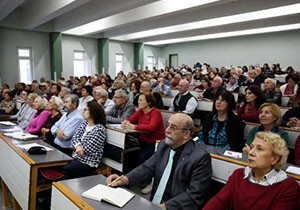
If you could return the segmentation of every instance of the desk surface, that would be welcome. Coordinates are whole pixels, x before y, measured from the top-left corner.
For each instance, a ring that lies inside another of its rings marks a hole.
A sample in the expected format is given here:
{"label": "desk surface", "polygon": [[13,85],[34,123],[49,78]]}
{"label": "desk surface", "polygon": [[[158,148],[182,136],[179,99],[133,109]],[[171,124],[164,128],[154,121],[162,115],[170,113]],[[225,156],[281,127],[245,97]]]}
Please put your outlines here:
{"label": "desk surface", "polygon": [[[58,182],[53,183],[54,186],[70,200],[77,206],[81,209],[99,209],[97,210],[104,209],[121,209],[114,206],[110,204],[104,202],[100,202],[85,198],[81,196],[83,192],[87,190],[100,183],[105,184],[106,178],[101,175],[96,175],[94,176],[90,176],[76,179],[66,180]],[[157,210],[161,209],[161,208],[142,197],[137,195],[122,208],[124,210]]]}
{"label": "desk surface", "polygon": [[[59,163],[57,162],[62,162],[71,161],[72,159],[71,157],[61,152],[50,145],[41,140],[27,140],[23,141],[4,136],[0,133],[0,138],[5,142],[18,154],[27,162],[30,164],[41,164],[54,162]],[[31,143],[36,143],[50,148],[53,150],[48,151],[46,154],[42,155],[32,155],[18,147],[20,145],[30,144]]]}

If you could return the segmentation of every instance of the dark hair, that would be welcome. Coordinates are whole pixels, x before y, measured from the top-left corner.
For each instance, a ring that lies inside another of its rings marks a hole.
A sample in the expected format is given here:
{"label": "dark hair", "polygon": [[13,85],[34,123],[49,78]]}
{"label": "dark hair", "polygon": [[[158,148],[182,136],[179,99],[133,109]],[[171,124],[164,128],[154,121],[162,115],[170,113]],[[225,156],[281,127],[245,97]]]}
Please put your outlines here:
{"label": "dark hair", "polygon": [[207,82],[209,87],[211,86],[211,82],[209,78],[206,76],[205,76],[199,81],[205,80],[203,81]]}
{"label": "dark hair", "polygon": [[95,101],[90,101],[86,103],[90,113],[90,116],[93,120],[95,124],[102,124],[104,127],[106,124],[106,116],[104,110],[100,104]]}
{"label": "dark hair", "polygon": [[139,96],[144,95],[147,102],[150,103],[150,108],[154,107],[156,104],[156,100],[152,93],[150,92],[145,93],[139,94],[141,95]]}
{"label": "dark hair", "polygon": [[291,73],[287,75],[285,79],[286,83],[288,83],[288,80],[291,79],[296,83],[298,83],[299,79],[299,75],[295,74],[296,73]]}
{"label": "dark hair", "polygon": [[216,113],[217,111],[215,107],[215,104],[218,98],[220,97],[228,103],[228,109],[227,111],[235,110],[236,108],[236,102],[233,94],[230,92],[226,90],[222,91],[221,92],[221,93],[217,95],[213,103],[213,112]]}
{"label": "dark hair", "polygon": [[135,84],[137,91],[138,92],[139,92],[141,84],[141,81],[138,80],[134,80],[130,82],[129,89],[130,89],[133,83]]}
{"label": "dark hair", "polygon": [[61,86],[59,84],[56,83],[52,84],[51,88],[53,86],[54,86],[58,87],[56,88],[58,92],[58,94],[61,90]]}
{"label": "dark hair", "polygon": [[8,95],[12,101],[13,97],[14,99],[14,93],[12,91],[9,91],[5,93],[8,94]]}
{"label": "dark hair", "polygon": [[258,110],[259,108],[262,104],[266,102],[266,98],[264,92],[256,85],[249,85],[251,86],[247,87],[245,91],[250,90],[253,94],[257,96],[257,98],[255,100],[255,106]]}
{"label": "dark hair", "polygon": [[88,85],[84,86],[81,88],[84,89],[88,92],[88,94],[92,96],[93,94],[93,90],[92,86]]}

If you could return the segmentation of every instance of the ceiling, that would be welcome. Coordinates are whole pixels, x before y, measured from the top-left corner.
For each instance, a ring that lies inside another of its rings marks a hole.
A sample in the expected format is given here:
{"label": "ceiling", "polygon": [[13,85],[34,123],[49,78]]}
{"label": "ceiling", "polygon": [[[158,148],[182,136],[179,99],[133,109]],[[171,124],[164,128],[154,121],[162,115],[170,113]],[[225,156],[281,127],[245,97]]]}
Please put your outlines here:
{"label": "ceiling", "polygon": [[[96,38],[106,38],[130,42],[141,42],[153,44],[157,41],[173,39],[173,43],[187,41],[186,37],[191,37],[195,40],[205,37],[211,34],[227,34],[230,32],[242,31],[259,28],[270,28],[275,26],[294,25],[294,30],[300,28],[300,0],[185,0],[79,0],[0,0],[0,26],[28,30],[48,32],[58,32]],[[271,15],[276,17],[263,17],[263,19],[257,19],[263,14],[266,14],[266,10],[261,14],[255,13],[249,13],[259,10],[265,10],[289,5],[294,5],[290,7],[286,7],[287,13],[281,12],[275,10],[271,12]],[[216,19],[216,24],[206,21],[210,19]],[[226,22],[227,19],[234,19],[234,23]],[[242,13],[248,13],[243,16],[234,16]],[[279,28],[273,28],[273,31],[279,31]],[[89,24],[81,28],[77,28],[85,24]]]}

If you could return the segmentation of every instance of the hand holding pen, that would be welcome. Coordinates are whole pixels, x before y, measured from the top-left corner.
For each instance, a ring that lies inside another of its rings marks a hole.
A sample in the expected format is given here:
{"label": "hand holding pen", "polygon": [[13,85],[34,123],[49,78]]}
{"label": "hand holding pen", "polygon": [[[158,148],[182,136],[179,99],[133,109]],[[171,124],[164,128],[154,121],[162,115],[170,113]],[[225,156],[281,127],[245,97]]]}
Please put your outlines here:
{"label": "hand holding pen", "polygon": [[123,175],[121,176],[116,175],[118,174],[114,174],[110,175],[107,179],[106,182],[108,186],[115,187],[119,186],[128,185],[129,181],[127,177]]}

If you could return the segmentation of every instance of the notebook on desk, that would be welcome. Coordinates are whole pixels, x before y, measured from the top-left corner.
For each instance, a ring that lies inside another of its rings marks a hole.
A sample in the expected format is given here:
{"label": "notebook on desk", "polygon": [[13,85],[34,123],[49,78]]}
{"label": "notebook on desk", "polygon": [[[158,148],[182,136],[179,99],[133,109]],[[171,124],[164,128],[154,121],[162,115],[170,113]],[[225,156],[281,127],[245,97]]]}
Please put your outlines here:
{"label": "notebook on desk", "polygon": [[124,189],[120,188],[113,188],[105,185],[99,184],[92,188],[84,192],[83,192],[82,196],[91,199],[98,201],[104,201],[121,208],[126,205],[126,204],[136,195]]}
{"label": "notebook on desk", "polygon": [[4,133],[5,136],[13,138],[19,140],[31,140],[38,139],[38,136],[37,135],[33,135],[28,133],[19,132],[16,132],[12,133]]}

